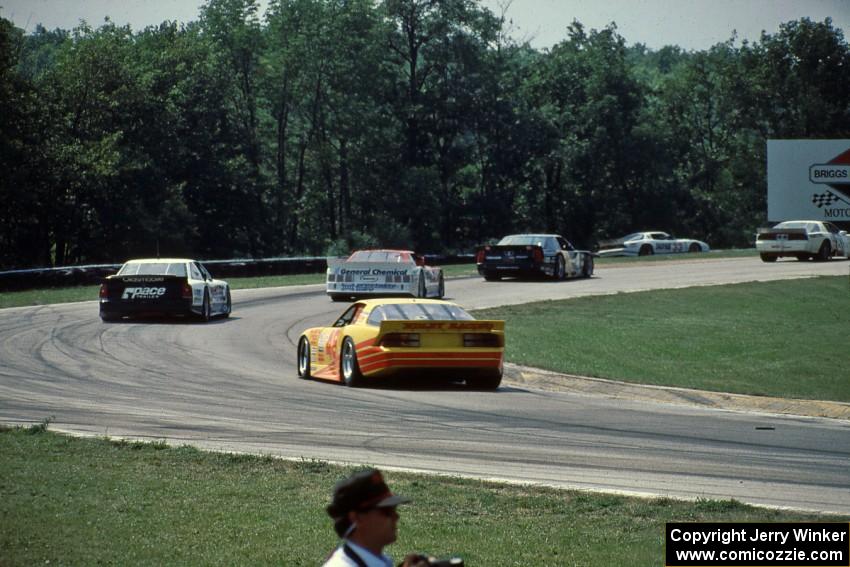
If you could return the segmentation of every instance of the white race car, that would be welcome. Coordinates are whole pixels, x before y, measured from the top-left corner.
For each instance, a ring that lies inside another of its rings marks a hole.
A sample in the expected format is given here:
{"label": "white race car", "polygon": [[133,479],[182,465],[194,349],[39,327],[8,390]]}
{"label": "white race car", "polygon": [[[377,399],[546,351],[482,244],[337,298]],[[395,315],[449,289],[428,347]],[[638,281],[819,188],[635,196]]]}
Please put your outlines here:
{"label": "white race car", "polygon": [[174,258],[170,259],[141,259],[126,261],[117,274],[106,277],[100,288],[99,310],[102,321],[117,320],[124,316],[147,314],[172,315],[195,315],[207,322],[214,315],[230,316],[232,308],[230,288],[227,282],[214,279],[201,263],[191,259]]}
{"label": "white race car", "polygon": [[769,229],[759,229],[756,239],[756,247],[762,260],[766,262],[773,262],[780,257],[795,257],[800,261],[814,258],[819,261],[824,261],[834,256],[842,256],[850,259],[850,237],[846,231],[840,230],[833,223],[810,220],[795,220],[782,222]]}
{"label": "white race car", "polygon": [[665,232],[655,231],[631,233],[620,239],[600,242],[599,256],[644,256],[658,254],[690,253],[707,252],[711,249],[708,244],[698,240],[682,238],[676,238]]}
{"label": "white race car", "polygon": [[355,251],[349,258],[328,259],[326,290],[333,301],[344,301],[354,297],[365,297],[408,296],[426,298],[442,298],[446,292],[442,268],[426,266],[423,257],[408,250],[375,249]]}

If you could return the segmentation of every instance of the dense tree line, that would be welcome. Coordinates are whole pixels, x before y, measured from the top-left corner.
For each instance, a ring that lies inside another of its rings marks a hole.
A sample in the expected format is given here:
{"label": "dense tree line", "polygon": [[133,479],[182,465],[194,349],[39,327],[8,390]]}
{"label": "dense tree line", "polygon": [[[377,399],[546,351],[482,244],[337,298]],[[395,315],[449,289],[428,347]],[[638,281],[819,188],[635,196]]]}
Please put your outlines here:
{"label": "dense tree line", "polygon": [[29,35],[0,18],[0,269],[113,261],[159,253],[210,258],[339,253],[358,246],[403,246],[429,252],[462,250],[512,231],[558,231],[584,246],[637,229],[660,229],[706,240],[714,247],[747,245],[766,215],[766,139],[771,138],[850,138],[850,51],[841,31],[830,22],[791,21],[754,43],[730,40],[702,52],[628,46],[614,24],[592,31],[574,21],[559,44],[541,51],[511,40],[504,17],[467,0],[273,0],[262,18],[255,0],[208,0],[197,22],[181,26],[169,21],[137,32],[110,22],[68,30],[38,28]]}

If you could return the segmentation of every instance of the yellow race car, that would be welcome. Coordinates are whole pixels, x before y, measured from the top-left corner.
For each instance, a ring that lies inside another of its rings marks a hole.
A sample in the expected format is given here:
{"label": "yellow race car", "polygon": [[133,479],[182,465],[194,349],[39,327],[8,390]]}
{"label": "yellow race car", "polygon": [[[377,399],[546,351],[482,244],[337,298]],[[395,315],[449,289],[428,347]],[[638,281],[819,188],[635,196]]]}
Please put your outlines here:
{"label": "yellow race car", "polygon": [[360,386],[368,379],[388,376],[401,372],[412,375],[426,374],[466,380],[466,385],[491,390],[497,389],[502,379],[504,348],[504,321],[476,320],[457,304],[440,300],[392,298],[361,300],[351,305],[331,326],[307,329],[299,339],[297,349],[298,377],[305,379],[313,377],[343,382],[346,386]]}

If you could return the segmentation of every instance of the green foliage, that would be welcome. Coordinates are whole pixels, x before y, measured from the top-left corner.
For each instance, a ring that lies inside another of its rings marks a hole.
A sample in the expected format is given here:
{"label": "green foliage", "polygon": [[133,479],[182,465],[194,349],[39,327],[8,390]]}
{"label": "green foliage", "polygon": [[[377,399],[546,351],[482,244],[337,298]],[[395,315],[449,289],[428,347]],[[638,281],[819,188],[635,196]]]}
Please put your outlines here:
{"label": "green foliage", "polygon": [[561,42],[542,52],[509,40],[505,21],[473,0],[353,0],[272,0],[263,19],[256,0],[208,0],[198,21],[182,27],[170,21],[138,31],[112,24],[26,34],[0,19],[0,230],[0,268],[107,262],[157,253],[212,258],[317,253],[362,241],[425,251],[463,250],[511,231],[560,231],[582,247],[638,229],[657,228],[706,240],[715,248],[745,245],[765,218],[765,143],[768,138],[850,138],[850,51],[842,33],[830,21],[792,20],[753,44],[732,39],[701,52],[628,46],[614,24],[593,31],[574,21]]}

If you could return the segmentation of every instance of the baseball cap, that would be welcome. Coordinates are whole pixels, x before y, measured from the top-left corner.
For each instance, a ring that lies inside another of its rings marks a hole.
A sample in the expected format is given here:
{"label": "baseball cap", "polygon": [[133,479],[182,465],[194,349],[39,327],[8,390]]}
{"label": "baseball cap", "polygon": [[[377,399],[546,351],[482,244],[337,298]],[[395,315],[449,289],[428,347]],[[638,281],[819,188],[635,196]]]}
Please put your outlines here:
{"label": "baseball cap", "polygon": [[380,471],[376,469],[368,469],[357,473],[348,478],[341,481],[335,486],[331,503],[327,507],[328,514],[335,519],[343,517],[353,510],[364,511],[374,508],[387,507],[394,507],[400,504],[411,502],[408,498],[393,494],[386,483]]}

